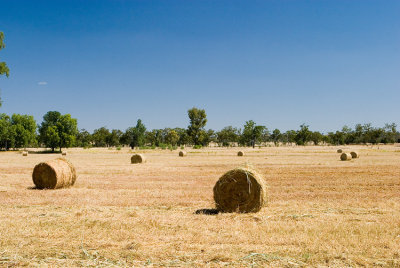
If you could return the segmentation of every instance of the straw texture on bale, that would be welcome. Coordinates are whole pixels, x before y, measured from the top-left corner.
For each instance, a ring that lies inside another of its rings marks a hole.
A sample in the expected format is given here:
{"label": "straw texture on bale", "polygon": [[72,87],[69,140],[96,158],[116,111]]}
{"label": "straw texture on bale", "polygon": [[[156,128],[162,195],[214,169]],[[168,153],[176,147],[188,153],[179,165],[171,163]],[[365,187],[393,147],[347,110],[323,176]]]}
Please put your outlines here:
{"label": "straw texture on bale", "polygon": [[262,176],[254,170],[247,167],[242,168],[238,168],[231,170],[226,173],[218,180],[213,189],[215,203],[218,211],[225,212],[238,212],[242,213],[257,212],[267,203],[267,193],[266,184]]}
{"label": "straw texture on bale", "polygon": [[131,159],[131,163],[134,164],[138,163],[142,163],[146,162],[146,160],[144,156],[145,155],[140,154],[136,154],[132,156]]}
{"label": "straw texture on bale", "polygon": [[342,149],[338,149],[337,152],[338,153],[342,153],[344,151]]}
{"label": "straw texture on bale", "polygon": [[353,151],[349,154],[351,154],[352,158],[359,158],[359,154],[360,153]]}
{"label": "straw texture on bale", "polygon": [[241,151],[240,150],[237,154],[237,156],[243,156],[245,154]]}
{"label": "straw texture on bale", "polygon": [[343,161],[347,161],[352,159],[352,155],[349,153],[342,153],[340,157],[341,160]]}
{"label": "straw texture on bale", "polygon": [[52,189],[63,188],[72,186],[75,182],[77,177],[75,168],[70,162],[63,158],[60,158],[40,163],[37,165],[35,167],[32,174],[33,181],[37,189]]}
{"label": "straw texture on bale", "polygon": [[183,157],[187,155],[187,152],[185,151],[180,151],[179,154],[180,157]]}
{"label": "straw texture on bale", "polygon": [[23,153],[22,151],[22,156],[28,156],[28,152],[24,151]]}

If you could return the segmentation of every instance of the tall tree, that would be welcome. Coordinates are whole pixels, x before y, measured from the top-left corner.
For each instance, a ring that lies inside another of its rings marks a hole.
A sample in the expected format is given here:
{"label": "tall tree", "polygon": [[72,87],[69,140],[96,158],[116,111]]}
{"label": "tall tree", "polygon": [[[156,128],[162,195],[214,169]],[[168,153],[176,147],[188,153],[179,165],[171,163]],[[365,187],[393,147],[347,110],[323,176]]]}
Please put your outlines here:
{"label": "tall tree", "polygon": [[216,133],[218,143],[223,146],[228,146],[231,144],[229,143],[237,142],[240,134],[240,132],[238,129],[231,126],[229,126],[222,129],[222,130]]}
{"label": "tall tree", "polygon": [[36,122],[32,116],[27,115],[13,114],[11,118],[11,127],[14,129],[12,130],[15,135],[15,142],[14,147],[17,148],[25,148],[30,145],[35,145],[36,143],[36,129],[37,127]]}
{"label": "tall tree", "polygon": [[58,111],[50,111],[44,115],[42,123],[39,128],[39,138],[42,143],[49,147],[54,151],[56,147],[59,147],[60,149],[69,147],[73,145],[78,132],[77,127],[77,119],[71,118],[70,114],[61,115]]}
{"label": "tall tree", "polygon": [[[0,76],[2,75],[6,75],[7,78],[9,75],[9,69],[6,63],[7,62],[1,62],[0,60]],[[3,40],[4,40],[4,33],[2,32],[0,32],[0,50],[5,48],[5,44]],[[2,103],[0,96],[0,107]]]}
{"label": "tall tree", "polygon": [[260,125],[256,125],[256,124],[253,120],[249,120],[248,122],[247,120],[244,126],[243,132],[240,138],[240,143],[243,145],[251,146],[254,148],[256,143],[260,141],[263,135],[267,129],[265,126]]}
{"label": "tall tree", "polygon": [[207,122],[207,117],[206,113],[204,109],[199,109],[195,107],[194,107],[188,110],[188,116],[190,120],[190,124],[187,131],[195,146],[196,145],[200,145],[202,144],[202,140],[205,136],[205,132],[204,128]]}
{"label": "tall tree", "polygon": [[146,128],[144,124],[142,123],[141,119],[138,119],[136,126],[127,129],[124,135],[124,137],[129,145],[132,149],[136,147],[143,146],[145,142],[146,135]]}

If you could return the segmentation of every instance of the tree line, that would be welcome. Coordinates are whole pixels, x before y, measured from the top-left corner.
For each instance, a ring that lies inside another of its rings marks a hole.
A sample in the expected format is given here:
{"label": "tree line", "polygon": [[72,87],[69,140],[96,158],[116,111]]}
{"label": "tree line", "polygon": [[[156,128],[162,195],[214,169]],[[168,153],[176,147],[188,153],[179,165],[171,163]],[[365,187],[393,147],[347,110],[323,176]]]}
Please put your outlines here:
{"label": "tree line", "polygon": [[205,128],[207,121],[206,110],[194,108],[188,110],[189,124],[187,128],[169,128],[148,130],[142,121],[138,119],[136,125],[128,128],[124,131],[103,127],[96,129],[91,133],[84,129],[78,130],[77,120],[69,114],[62,115],[59,111],[49,111],[43,117],[41,124],[37,124],[33,116],[16,114],[9,116],[5,114],[0,114],[0,149],[5,150],[32,147],[44,147],[53,150],[71,147],[114,147],[129,146],[133,148],[175,148],[179,146],[193,146],[197,148],[214,143],[220,146],[264,146],[272,143],[276,146],[289,144],[304,145],[311,145],[328,144],[333,145],[356,144],[386,144],[399,142],[400,136],[395,123],[387,124],[383,127],[379,128],[374,127],[370,124],[356,124],[354,130],[346,125],[339,131],[324,133],[310,130],[308,125],[302,124],[298,130],[289,130],[283,133],[278,129],[270,130],[265,126],[259,125],[252,120],[246,121],[242,129],[231,126],[225,127],[219,131]]}

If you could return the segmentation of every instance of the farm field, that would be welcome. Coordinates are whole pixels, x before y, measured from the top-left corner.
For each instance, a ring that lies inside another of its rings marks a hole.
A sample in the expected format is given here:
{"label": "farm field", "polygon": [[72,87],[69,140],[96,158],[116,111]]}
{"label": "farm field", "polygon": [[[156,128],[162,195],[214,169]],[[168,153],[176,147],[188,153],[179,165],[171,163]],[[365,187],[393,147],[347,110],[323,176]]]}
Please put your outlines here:
{"label": "farm field", "polygon": [[[178,157],[179,150],[152,150],[136,151],[146,155],[148,161],[143,164],[130,164],[131,150],[124,148],[119,151],[105,148],[69,149],[67,157],[76,167],[78,178],[73,188],[54,190],[33,190],[32,171],[37,163],[55,158],[62,155],[30,153],[26,158],[19,152],[0,152],[0,266],[49,266],[54,267],[101,266],[179,266],[295,267],[308,266],[330,267],[365,266],[400,267],[400,145],[382,146],[342,146],[345,151],[358,150],[361,158],[348,161],[340,161],[336,146],[242,148],[244,157],[235,156],[239,148],[204,148],[198,150],[188,149],[187,157]],[[227,213],[213,215],[195,214],[197,210],[215,208],[212,189],[219,177],[229,170],[245,164],[253,165],[264,177],[268,186],[268,205],[258,213],[243,214]]]}

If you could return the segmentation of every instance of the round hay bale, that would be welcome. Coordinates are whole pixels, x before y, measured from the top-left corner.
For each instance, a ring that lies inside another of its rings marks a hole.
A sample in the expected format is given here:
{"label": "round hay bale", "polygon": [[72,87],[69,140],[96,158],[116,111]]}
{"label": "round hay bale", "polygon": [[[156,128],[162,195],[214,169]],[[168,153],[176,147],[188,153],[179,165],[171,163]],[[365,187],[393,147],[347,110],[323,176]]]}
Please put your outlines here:
{"label": "round hay bale", "polygon": [[27,151],[23,151],[22,154],[22,156],[28,156],[28,152]]}
{"label": "round hay bale", "polygon": [[252,169],[248,168],[237,168],[227,172],[218,180],[213,189],[215,203],[218,210],[222,212],[238,212],[242,213],[257,212],[267,203],[267,193],[266,184],[262,176]]}
{"label": "round hay bale", "polygon": [[146,160],[143,154],[136,154],[132,156],[131,159],[131,163],[134,164],[138,163],[142,163],[146,162]]}
{"label": "round hay bale", "polygon": [[63,151],[62,154],[62,156],[66,156],[67,154],[67,152]]}
{"label": "round hay bale", "polygon": [[343,161],[347,161],[352,159],[352,155],[349,153],[342,153],[340,157],[341,160]]}
{"label": "round hay bale", "polygon": [[52,189],[63,188],[72,186],[75,182],[77,177],[75,168],[70,162],[63,158],[60,158],[40,163],[37,165],[35,167],[32,174],[32,178],[36,188],[41,189]]}
{"label": "round hay bale", "polygon": [[349,154],[351,154],[352,158],[359,158],[359,153],[355,151],[353,151]]}
{"label": "round hay bale", "polygon": [[179,154],[180,157],[183,157],[187,155],[187,152],[185,151],[180,151]]}
{"label": "round hay bale", "polygon": [[337,152],[338,153],[343,153],[343,150],[342,149],[338,149]]}
{"label": "round hay bale", "polygon": [[237,154],[237,156],[243,156],[244,155],[243,151],[239,151]]}

